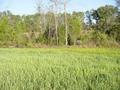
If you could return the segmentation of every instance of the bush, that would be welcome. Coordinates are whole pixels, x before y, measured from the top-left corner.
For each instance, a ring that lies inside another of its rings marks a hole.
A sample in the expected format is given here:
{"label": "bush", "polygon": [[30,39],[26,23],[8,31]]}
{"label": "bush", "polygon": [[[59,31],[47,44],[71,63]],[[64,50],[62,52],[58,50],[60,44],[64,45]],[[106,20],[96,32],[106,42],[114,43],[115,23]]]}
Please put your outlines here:
{"label": "bush", "polygon": [[112,47],[110,46],[114,47],[119,46],[115,39],[110,38],[108,35],[99,31],[90,30],[92,31],[87,31],[81,32],[79,39],[81,43],[79,44],[81,45],[85,45],[87,47],[102,47],[100,46],[105,47]]}
{"label": "bush", "polygon": [[105,46],[106,46],[107,43],[108,45],[108,36],[105,34],[98,31],[94,31],[92,34],[92,38],[91,38],[96,45],[97,46],[102,46],[100,45]]}

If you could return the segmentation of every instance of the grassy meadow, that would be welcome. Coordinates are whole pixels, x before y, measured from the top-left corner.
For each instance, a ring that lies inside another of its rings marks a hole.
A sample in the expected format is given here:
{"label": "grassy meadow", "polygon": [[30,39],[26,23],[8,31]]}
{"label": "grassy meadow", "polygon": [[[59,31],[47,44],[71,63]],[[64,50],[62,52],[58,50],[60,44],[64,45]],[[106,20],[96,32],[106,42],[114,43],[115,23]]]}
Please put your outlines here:
{"label": "grassy meadow", "polygon": [[120,90],[120,49],[110,48],[58,48],[53,48],[47,49],[49,48],[39,49],[6,49],[2,48],[1,50],[0,48],[0,90]]}

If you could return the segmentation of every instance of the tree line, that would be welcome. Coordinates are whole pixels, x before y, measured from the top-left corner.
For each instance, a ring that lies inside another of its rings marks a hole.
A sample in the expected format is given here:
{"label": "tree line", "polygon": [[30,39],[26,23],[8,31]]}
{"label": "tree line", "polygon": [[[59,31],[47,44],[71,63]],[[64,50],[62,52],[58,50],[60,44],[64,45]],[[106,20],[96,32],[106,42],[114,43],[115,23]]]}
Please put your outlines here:
{"label": "tree line", "polygon": [[0,47],[38,47],[46,45],[47,46],[61,46],[65,45],[68,46],[72,45],[91,46],[119,46],[120,42],[120,12],[119,8],[120,4],[119,0],[116,0],[117,4],[118,7],[110,5],[102,6],[95,10],[93,9],[89,11],[83,12],[76,12],[68,13],[67,10],[67,3],[69,3],[69,0],[50,0],[49,4],[47,4],[48,9],[45,8],[43,0],[39,0],[37,3],[37,13],[36,13],[32,15],[21,15],[23,16],[18,15],[14,15],[9,11],[0,12]]}

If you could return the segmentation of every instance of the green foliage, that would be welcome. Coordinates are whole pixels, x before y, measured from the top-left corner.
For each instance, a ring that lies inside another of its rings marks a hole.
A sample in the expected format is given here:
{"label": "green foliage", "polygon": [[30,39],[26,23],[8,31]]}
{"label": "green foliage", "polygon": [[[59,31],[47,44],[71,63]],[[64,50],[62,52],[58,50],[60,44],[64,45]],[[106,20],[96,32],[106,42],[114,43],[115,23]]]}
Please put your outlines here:
{"label": "green foliage", "polygon": [[94,20],[95,18],[96,22],[96,28],[95,26],[96,30],[97,30],[107,33],[107,31],[109,31],[111,26],[115,23],[116,16],[118,13],[118,8],[115,7],[110,5],[106,5],[106,6],[101,7],[96,10],[93,10],[92,16]]}
{"label": "green foliage", "polygon": [[110,36],[120,43],[120,24],[118,23],[119,24],[115,23],[117,24],[113,25],[109,33]]}
{"label": "green foliage", "polygon": [[98,47],[100,45],[105,46],[106,43],[107,45],[108,40],[108,36],[105,34],[98,31],[96,31],[92,33],[92,38],[91,38],[95,43]]}
{"label": "green foliage", "polygon": [[65,43],[65,27],[62,25],[61,24],[59,31],[59,43],[60,45],[64,45]]}
{"label": "green foliage", "polygon": [[84,47],[84,46],[89,47],[119,47],[119,45],[114,38],[109,37],[108,35],[99,31],[98,31],[90,30],[92,31],[87,31],[81,32],[79,39],[80,41],[80,45]]}
{"label": "green foliage", "polygon": [[75,45],[77,39],[80,35],[80,33],[83,29],[83,18],[84,14],[82,12],[78,13],[77,12],[73,12],[72,16],[71,17],[70,16],[68,20],[69,22],[68,26],[69,24],[69,33],[71,37],[71,38],[73,41]]}
{"label": "green foliage", "polygon": [[[6,12],[1,12],[0,15],[0,47],[40,47],[46,45],[50,46],[55,45],[56,45],[56,33],[55,22],[54,13],[51,11],[44,14],[37,13],[33,15],[29,15],[25,16],[14,15],[8,11]],[[113,42],[120,43],[120,13],[117,7],[111,6],[112,5],[107,5],[105,6],[100,7],[96,10],[87,11],[84,15],[84,12],[73,12],[72,14],[68,13],[67,12],[67,17],[68,37],[68,41],[69,45],[79,45],[86,44],[86,47],[88,43],[91,42],[95,45],[100,46],[108,45],[108,42]],[[58,29],[58,45],[63,46],[61,45],[65,45],[66,40],[65,27],[65,18],[64,13],[58,13],[57,17]],[[87,21],[84,20],[85,16],[87,19]]]}
{"label": "green foliage", "polygon": [[7,35],[5,34],[8,34],[7,29],[8,29],[7,24],[8,26],[8,20],[6,16],[5,16],[1,18],[0,23],[0,39],[1,41],[5,40],[6,42],[7,38]]}

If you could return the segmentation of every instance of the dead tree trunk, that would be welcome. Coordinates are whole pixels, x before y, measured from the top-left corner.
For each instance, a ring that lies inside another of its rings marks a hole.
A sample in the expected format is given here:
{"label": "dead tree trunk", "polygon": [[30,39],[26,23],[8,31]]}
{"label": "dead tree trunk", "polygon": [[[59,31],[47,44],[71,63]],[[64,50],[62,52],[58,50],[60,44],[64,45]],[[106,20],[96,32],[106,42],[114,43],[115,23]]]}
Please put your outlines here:
{"label": "dead tree trunk", "polygon": [[66,47],[68,44],[68,30],[67,21],[67,17],[66,8],[66,4],[67,4],[66,0],[64,0],[64,10],[65,22],[65,35]]}

